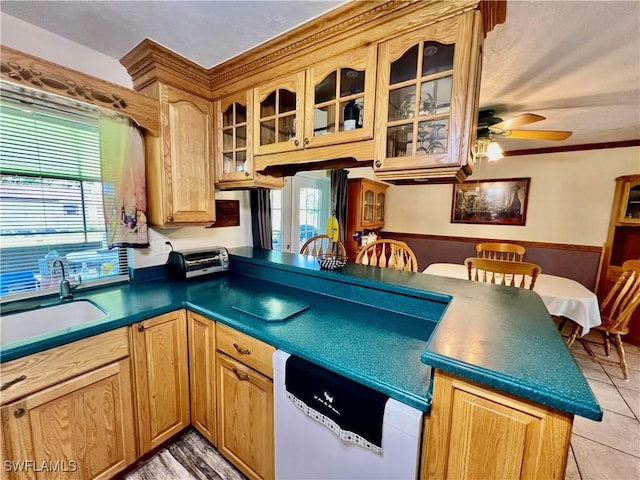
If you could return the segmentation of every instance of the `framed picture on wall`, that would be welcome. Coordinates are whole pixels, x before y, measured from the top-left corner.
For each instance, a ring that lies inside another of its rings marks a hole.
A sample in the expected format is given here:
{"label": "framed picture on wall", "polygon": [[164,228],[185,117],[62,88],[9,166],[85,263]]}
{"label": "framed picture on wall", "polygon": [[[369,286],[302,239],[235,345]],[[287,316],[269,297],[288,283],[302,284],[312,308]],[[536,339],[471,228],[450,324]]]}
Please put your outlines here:
{"label": "framed picture on wall", "polygon": [[525,226],[530,178],[511,178],[505,179],[475,180],[453,185],[453,193],[451,223],[462,223]]}

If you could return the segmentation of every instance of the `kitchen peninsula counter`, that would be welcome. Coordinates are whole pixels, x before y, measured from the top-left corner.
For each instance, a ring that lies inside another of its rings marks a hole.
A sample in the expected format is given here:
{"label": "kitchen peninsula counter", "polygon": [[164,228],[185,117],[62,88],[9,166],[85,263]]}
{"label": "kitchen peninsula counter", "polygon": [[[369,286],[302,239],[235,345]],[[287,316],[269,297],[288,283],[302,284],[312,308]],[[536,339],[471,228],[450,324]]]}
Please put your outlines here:
{"label": "kitchen peninsula counter", "polygon": [[[225,275],[183,282],[168,280],[124,284],[76,292],[75,299],[89,299],[109,314],[103,320],[3,346],[0,352],[0,360],[4,362],[182,308],[187,308],[293,354],[300,356],[424,411],[430,410],[432,367],[518,397],[595,420],[601,420],[602,412],[585,380],[570,354],[538,295],[531,291],[353,264],[340,271],[321,271],[313,257],[243,247],[231,250],[231,272]],[[281,300],[291,299],[310,305],[307,309],[282,322],[267,322],[232,308],[259,298]]]}

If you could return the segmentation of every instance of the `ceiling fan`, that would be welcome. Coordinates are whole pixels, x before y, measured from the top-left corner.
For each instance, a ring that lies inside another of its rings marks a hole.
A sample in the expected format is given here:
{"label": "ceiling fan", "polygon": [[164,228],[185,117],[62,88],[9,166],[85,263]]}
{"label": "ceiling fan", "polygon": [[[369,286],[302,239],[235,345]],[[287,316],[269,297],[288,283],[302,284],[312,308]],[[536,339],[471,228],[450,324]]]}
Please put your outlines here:
{"label": "ceiling fan", "polygon": [[476,150],[475,155],[476,159],[487,158],[490,162],[503,157],[503,151],[495,140],[496,137],[529,140],[544,140],[561,141],[566,139],[572,135],[572,131],[532,130],[519,130],[515,128],[538,122],[546,119],[546,117],[530,113],[521,114],[511,119],[505,120],[495,116],[495,109],[486,109],[480,111],[478,120]]}

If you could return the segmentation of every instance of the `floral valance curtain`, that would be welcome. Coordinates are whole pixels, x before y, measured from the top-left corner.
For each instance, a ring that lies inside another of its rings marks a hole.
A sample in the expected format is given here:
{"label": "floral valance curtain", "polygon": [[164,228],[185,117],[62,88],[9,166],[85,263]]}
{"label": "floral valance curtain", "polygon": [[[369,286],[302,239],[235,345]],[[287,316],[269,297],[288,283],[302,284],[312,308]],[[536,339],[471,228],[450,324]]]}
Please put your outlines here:
{"label": "floral valance curtain", "polygon": [[103,201],[108,247],[121,247],[144,248],[149,247],[147,227],[147,202],[143,136],[141,132],[131,120],[125,117],[104,116],[99,119]]}

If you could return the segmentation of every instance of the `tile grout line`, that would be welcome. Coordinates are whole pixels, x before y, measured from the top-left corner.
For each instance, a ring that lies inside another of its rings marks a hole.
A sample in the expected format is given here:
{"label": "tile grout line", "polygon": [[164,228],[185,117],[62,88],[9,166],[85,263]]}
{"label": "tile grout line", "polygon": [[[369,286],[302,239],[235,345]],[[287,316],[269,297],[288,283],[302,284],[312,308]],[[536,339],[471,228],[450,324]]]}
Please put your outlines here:
{"label": "tile grout line", "polygon": [[632,454],[611,446],[609,445],[604,444],[592,438],[586,437],[582,435],[574,433],[572,433],[572,436],[579,437],[583,439],[587,440],[602,446],[616,451],[634,458],[640,459],[640,456]]}

